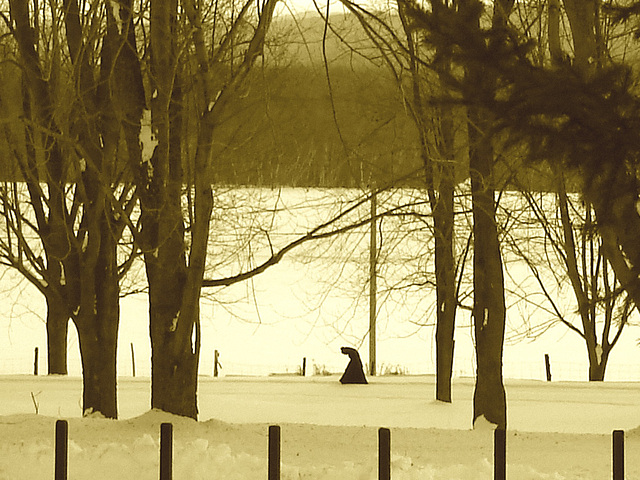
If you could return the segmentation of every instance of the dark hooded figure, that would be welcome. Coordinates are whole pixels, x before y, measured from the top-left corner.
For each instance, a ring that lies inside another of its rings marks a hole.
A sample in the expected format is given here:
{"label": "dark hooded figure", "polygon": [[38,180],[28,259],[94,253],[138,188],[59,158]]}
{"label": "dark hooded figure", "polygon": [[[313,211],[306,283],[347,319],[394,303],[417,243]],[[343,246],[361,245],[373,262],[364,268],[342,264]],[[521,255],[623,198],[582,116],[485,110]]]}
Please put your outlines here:
{"label": "dark hooded figure", "polygon": [[361,359],[356,349],[349,347],[342,347],[341,350],[342,353],[349,356],[350,360],[343,375],[340,379],[341,384],[366,384],[368,383],[365,376]]}

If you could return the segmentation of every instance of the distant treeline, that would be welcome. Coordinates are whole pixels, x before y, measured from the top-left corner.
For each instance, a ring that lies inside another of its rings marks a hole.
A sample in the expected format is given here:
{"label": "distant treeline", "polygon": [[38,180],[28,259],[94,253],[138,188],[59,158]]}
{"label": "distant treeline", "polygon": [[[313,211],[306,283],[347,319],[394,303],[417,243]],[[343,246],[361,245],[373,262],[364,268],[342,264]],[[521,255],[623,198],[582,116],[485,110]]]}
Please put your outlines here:
{"label": "distant treeline", "polygon": [[[220,119],[215,138],[215,172],[214,183],[232,185],[329,187],[406,186],[421,188],[426,184],[417,131],[397,84],[385,66],[377,66],[363,59],[346,57],[335,37],[330,44],[329,80],[323,65],[318,44],[322,23],[313,18],[304,20],[306,48],[285,35],[278,38],[284,43],[273,48],[264,67],[254,72],[241,102],[224,118]],[[0,120],[6,127],[0,130],[0,180],[21,180],[15,156],[25,154],[23,129],[19,128],[22,106],[19,69],[7,61],[0,71],[0,100],[2,104]],[[523,185],[536,190],[549,190],[547,176],[522,167],[516,158],[502,163],[496,185]],[[194,150],[195,128],[186,121],[185,131],[185,159],[192,158]],[[461,145],[459,159],[458,180],[463,181],[468,175],[465,146]],[[128,175],[124,158],[120,167],[124,181]],[[69,171],[70,179],[78,173],[70,161]],[[75,155],[70,147],[69,156]]]}

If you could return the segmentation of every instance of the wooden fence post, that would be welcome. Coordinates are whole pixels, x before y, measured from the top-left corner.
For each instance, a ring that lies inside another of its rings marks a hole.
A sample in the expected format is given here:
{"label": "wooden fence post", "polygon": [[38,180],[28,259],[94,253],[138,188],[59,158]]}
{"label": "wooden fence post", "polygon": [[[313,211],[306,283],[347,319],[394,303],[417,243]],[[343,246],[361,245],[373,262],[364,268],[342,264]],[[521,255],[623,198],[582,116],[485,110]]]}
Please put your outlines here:
{"label": "wooden fence post", "polygon": [[550,359],[548,354],[545,354],[545,362],[546,374],[546,378],[548,382],[551,382],[551,372]]}
{"label": "wooden fence post", "polygon": [[132,372],[132,376],[135,377],[136,375],[135,363],[134,344],[132,343],[130,343],[131,354]]}
{"label": "wooden fence post", "polygon": [[55,426],[55,447],[54,476],[55,480],[67,480],[68,466],[68,422],[65,420],[57,420]]}
{"label": "wooden fence post", "polygon": [[269,426],[268,434],[269,432],[268,444],[268,480],[280,480],[280,466],[281,462],[280,447],[281,435],[280,426],[276,425]]}
{"label": "wooden fence post", "polygon": [[218,350],[214,350],[213,370],[213,375],[214,377],[218,377],[219,373],[218,366],[219,368],[219,354]]}
{"label": "wooden fence post", "polygon": [[506,429],[496,429],[494,432],[494,480],[506,480]]}
{"label": "wooden fence post", "polygon": [[159,476],[160,480],[172,480],[172,451],[173,431],[173,427],[171,423],[161,423],[160,440],[160,465]]}
{"label": "wooden fence post", "polygon": [[391,476],[390,457],[390,430],[387,428],[379,428],[379,435],[378,475],[379,480],[390,480]]}
{"label": "wooden fence post", "polygon": [[38,374],[38,364],[39,348],[37,347],[35,347],[34,356],[34,375],[37,376]]}
{"label": "wooden fence post", "polygon": [[613,480],[624,480],[624,430],[613,430]]}

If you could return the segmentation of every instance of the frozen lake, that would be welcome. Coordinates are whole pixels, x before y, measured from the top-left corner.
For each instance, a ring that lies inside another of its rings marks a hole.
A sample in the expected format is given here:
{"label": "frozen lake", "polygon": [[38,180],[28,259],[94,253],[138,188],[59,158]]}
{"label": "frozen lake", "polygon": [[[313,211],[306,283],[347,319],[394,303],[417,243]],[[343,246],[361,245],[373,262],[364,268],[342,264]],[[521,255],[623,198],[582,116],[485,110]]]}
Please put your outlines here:
{"label": "frozen lake", "polygon": [[[213,350],[219,350],[223,374],[262,375],[297,371],[306,356],[308,373],[323,369],[336,373],[344,369],[348,359],[339,353],[344,344],[358,348],[365,363],[368,358],[368,227],[362,227],[336,239],[307,244],[291,252],[283,261],[250,281],[223,289],[208,289],[202,301],[202,330],[201,375],[212,375]],[[380,228],[380,247],[377,362],[380,372],[397,371],[414,374],[431,374],[435,372],[434,314],[435,292],[431,287],[409,288],[405,286],[416,270],[429,279],[432,258],[430,233],[412,224],[386,218]],[[268,258],[270,245],[281,247],[351,204],[360,192],[343,190],[263,189],[218,191],[209,258],[210,277],[235,274]],[[588,368],[584,341],[561,325],[551,326],[554,317],[542,306],[532,306],[532,299],[541,295],[523,263],[506,256],[505,269],[507,286],[508,324],[503,369],[507,378],[545,379],[544,354],[550,354],[554,380],[585,380]],[[0,280],[0,374],[23,374],[32,372],[34,347],[40,348],[40,371],[46,371],[45,307],[43,298],[15,273],[3,271]],[[118,374],[131,375],[130,343],[135,345],[137,374],[149,376],[150,362],[146,295],[138,294],[122,298],[119,339]],[[640,381],[639,328],[629,327],[611,354],[606,380]],[[457,377],[472,376],[475,371],[470,311],[458,310],[454,372]],[[417,191],[400,191],[379,197],[379,212],[399,204],[425,202]],[[72,375],[81,374],[77,338],[72,326],[69,345],[69,370]],[[567,284],[557,291],[567,315],[576,315]],[[125,288],[143,285],[144,274],[138,265],[128,279]],[[460,217],[458,250],[465,240],[465,219]],[[343,222],[368,215],[366,204]],[[535,338],[527,338],[527,332],[543,326],[548,330]]]}

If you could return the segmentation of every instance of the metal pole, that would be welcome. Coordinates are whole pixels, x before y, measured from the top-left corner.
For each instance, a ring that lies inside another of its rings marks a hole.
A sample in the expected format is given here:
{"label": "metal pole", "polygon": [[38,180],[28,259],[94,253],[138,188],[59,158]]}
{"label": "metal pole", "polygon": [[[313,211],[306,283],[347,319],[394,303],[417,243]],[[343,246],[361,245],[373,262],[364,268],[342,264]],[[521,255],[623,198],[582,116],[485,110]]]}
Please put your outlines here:
{"label": "metal pole", "polygon": [[371,218],[370,229],[370,279],[369,302],[369,318],[370,322],[369,331],[369,372],[371,376],[376,376],[376,313],[377,307],[376,303],[377,287],[377,230],[377,221],[376,223],[377,208],[376,193],[372,192],[371,197],[370,214]]}

